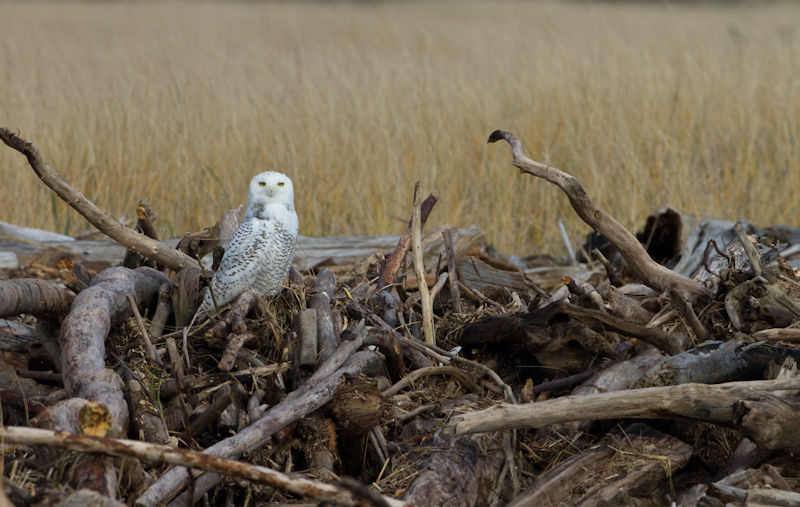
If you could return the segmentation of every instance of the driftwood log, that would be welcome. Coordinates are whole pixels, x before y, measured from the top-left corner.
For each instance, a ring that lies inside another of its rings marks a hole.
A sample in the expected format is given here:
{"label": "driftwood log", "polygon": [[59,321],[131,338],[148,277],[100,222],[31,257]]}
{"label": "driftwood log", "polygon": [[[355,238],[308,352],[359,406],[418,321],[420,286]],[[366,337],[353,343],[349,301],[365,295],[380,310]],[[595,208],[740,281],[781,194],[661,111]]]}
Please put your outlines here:
{"label": "driftwood log", "polygon": [[39,280],[17,279],[0,280],[0,318],[26,313],[45,320],[64,317],[72,304],[74,296],[70,293],[51,284]]}
{"label": "driftwood log", "polygon": [[[534,404],[514,405],[497,405],[482,411],[454,416],[449,425],[451,431],[458,435],[527,427],[540,428],[559,422],[624,418],[642,418],[663,417],[693,419],[731,426],[736,425],[737,415],[733,406],[772,391],[799,388],[800,382],[796,379],[744,382],[735,382],[717,385],[694,384],[640,389],[575,397],[568,396]],[[579,411],[574,410],[575,405],[581,407]]]}
{"label": "driftwood log", "polygon": [[132,311],[126,296],[131,295],[138,305],[147,306],[154,300],[160,285],[169,281],[164,274],[149,268],[140,268],[134,271],[123,268],[114,268],[104,272],[93,280],[91,287],[83,291],[76,297],[69,315],[64,319],[59,339],[61,346],[65,390],[75,399],[59,403],[39,417],[40,424],[55,430],[79,432],[78,422],[80,410],[87,401],[102,403],[110,412],[113,428],[109,431],[109,435],[121,435],[126,433],[128,425],[128,407],[120,387],[120,381],[114,372],[105,368],[105,340],[110,330],[131,316]]}

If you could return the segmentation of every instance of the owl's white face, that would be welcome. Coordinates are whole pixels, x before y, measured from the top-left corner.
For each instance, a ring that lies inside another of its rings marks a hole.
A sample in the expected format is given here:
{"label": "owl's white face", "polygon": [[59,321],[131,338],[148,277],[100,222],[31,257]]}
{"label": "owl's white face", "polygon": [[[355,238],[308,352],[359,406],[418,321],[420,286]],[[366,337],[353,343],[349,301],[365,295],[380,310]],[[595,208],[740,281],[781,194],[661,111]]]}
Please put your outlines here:
{"label": "owl's white face", "polygon": [[290,178],[284,174],[272,171],[268,171],[259,174],[252,178],[249,188],[248,195],[248,208],[257,205],[282,204],[293,206],[294,198],[293,184]]}

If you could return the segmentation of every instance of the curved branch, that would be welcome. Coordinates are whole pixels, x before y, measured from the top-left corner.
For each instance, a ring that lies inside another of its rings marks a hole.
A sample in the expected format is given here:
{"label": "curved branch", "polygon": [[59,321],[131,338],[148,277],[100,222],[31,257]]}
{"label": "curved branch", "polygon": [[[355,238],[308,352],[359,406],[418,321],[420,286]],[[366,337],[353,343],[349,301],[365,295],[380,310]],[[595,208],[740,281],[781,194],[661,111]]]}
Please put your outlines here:
{"label": "curved branch", "polygon": [[164,274],[151,268],[142,267],[135,270],[118,267],[105,270],[94,279],[90,287],[80,292],[75,298],[71,310],[61,325],[60,338],[65,390],[72,396],[82,400],[62,402],[51,407],[40,417],[43,425],[56,429],[74,431],[78,413],[86,400],[102,403],[108,408],[114,423],[114,435],[126,434],[129,421],[128,407],[116,373],[105,365],[106,352],[105,341],[111,328],[125,321],[133,313],[126,295],[130,295],[137,305],[148,306],[157,297],[159,286],[170,281]]}
{"label": "curved branch", "polygon": [[198,267],[197,261],[185,254],[159,241],[153,240],[122,225],[112,217],[104,212],[59,176],[44,162],[35,146],[10,132],[7,128],[0,128],[0,138],[9,147],[25,155],[30,165],[42,181],[62,199],[82,215],[93,225],[104,234],[135,252],[173,270],[178,271],[187,267]]}
{"label": "curved branch", "polygon": [[634,236],[610,215],[595,205],[577,179],[561,170],[545,165],[530,159],[523,155],[520,141],[507,131],[497,130],[490,135],[488,142],[492,143],[502,139],[507,141],[511,146],[514,160],[511,164],[524,172],[543,179],[558,186],[567,196],[574,210],[582,220],[607,239],[618,249],[634,273],[648,286],[659,291],[663,291],[674,288],[686,298],[693,301],[700,297],[707,297],[711,295],[711,291],[700,284],[653,261],[644,248]]}

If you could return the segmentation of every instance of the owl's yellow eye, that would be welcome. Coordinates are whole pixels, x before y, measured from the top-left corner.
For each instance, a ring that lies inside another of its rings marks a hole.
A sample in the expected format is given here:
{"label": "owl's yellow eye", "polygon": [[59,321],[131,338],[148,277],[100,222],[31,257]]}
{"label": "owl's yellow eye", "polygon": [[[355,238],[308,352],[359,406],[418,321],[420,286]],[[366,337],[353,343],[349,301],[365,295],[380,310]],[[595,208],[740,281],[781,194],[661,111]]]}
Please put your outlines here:
{"label": "owl's yellow eye", "polygon": [[283,182],[279,182],[277,185],[280,187],[284,186],[284,183]]}
{"label": "owl's yellow eye", "polygon": [[266,186],[266,183],[262,181],[258,183],[260,187],[261,186]]}

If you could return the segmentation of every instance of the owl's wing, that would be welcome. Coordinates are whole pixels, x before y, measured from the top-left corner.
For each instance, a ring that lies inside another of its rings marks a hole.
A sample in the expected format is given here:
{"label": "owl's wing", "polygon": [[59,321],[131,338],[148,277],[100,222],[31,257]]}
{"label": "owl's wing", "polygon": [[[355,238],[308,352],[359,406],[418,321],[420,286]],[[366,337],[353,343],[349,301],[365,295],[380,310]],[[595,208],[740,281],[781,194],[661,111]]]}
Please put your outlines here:
{"label": "owl's wing", "polygon": [[276,224],[274,220],[253,218],[243,222],[235,233],[212,280],[212,284],[218,304],[223,305],[231,301],[242,292],[251,286],[266,264],[270,263],[271,253],[279,237]]}

